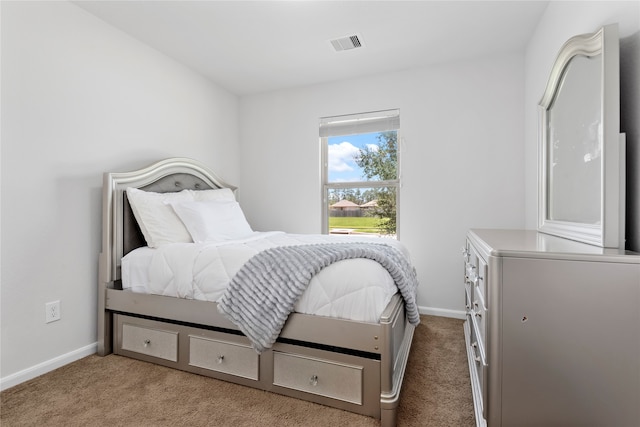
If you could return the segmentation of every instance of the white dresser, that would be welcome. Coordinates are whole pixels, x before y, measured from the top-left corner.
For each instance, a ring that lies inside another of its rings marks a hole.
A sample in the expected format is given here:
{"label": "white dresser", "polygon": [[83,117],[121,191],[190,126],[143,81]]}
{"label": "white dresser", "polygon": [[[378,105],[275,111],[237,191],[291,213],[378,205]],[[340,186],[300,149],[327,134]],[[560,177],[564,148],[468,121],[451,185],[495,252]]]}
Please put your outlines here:
{"label": "white dresser", "polygon": [[477,424],[491,427],[536,426],[640,426],[640,255],[613,249],[605,249],[529,230],[478,230],[469,230],[463,255],[466,310],[465,334]]}

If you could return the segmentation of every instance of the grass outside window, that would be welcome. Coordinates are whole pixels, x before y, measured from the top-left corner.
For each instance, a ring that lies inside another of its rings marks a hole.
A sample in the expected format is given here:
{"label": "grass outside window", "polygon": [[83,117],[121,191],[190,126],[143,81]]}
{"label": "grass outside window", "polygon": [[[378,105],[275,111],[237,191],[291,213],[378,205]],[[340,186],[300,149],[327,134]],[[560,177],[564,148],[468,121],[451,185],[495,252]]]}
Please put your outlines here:
{"label": "grass outside window", "polygon": [[381,219],[374,217],[329,217],[329,231],[337,229],[349,229],[356,233],[372,233],[376,234],[384,232],[378,226]]}

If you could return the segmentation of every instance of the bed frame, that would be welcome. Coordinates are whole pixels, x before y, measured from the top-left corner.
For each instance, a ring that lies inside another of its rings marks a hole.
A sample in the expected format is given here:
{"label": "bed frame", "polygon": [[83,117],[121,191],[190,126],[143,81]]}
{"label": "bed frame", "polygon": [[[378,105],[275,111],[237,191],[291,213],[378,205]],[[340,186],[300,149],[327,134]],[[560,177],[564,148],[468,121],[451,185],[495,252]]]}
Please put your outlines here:
{"label": "bed frame", "polygon": [[290,315],[277,341],[272,348],[259,354],[251,348],[249,340],[217,310],[216,303],[134,293],[122,290],[120,278],[121,258],[132,250],[146,244],[126,199],[126,187],[133,187],[156,192],[173,192],[188,189],[235,188],[222,180],[197,161],[185,158],[169,158],[137,171],[104,174],[102,248],[99,259],[98,310],[98,355],[114,353],[342,409],[380,419],[383,427],[394,426],[402,382],[415,328],[406,319],[403,300],[397,294],[385,309],[378,324],[295,313]]}

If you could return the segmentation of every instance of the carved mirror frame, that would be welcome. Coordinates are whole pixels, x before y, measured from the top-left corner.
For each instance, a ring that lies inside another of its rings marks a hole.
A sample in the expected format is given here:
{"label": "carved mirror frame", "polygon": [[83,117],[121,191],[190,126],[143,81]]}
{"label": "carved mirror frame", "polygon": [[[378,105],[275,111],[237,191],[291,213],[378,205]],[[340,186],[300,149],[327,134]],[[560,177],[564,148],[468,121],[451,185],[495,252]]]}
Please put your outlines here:
{"label": "carved mirror frame", "polygon": [[598,32],[572,37],[562,46],[551,72],[544,94],[539,103],[539,152],[538,231],[602,247],[624,248],[624,137],[620,131],[619,45],[617,24],[602,27]]}

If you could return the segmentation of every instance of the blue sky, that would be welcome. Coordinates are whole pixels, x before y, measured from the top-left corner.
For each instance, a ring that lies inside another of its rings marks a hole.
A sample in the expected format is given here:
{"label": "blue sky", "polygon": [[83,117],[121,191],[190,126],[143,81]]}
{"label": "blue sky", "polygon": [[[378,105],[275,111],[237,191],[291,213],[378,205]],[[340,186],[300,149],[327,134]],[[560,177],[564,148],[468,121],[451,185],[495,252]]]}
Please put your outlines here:
{"label": "blue sky", "polygon": [[368,145],[377,147],[378,139],[375,137],[380,133],[377,132],[373,133],[331,137],[328,138],[328,176],[329,182],[344,182],[361,181],[365,180],[360,169],[353,159],[359,153],[359,149]]}

